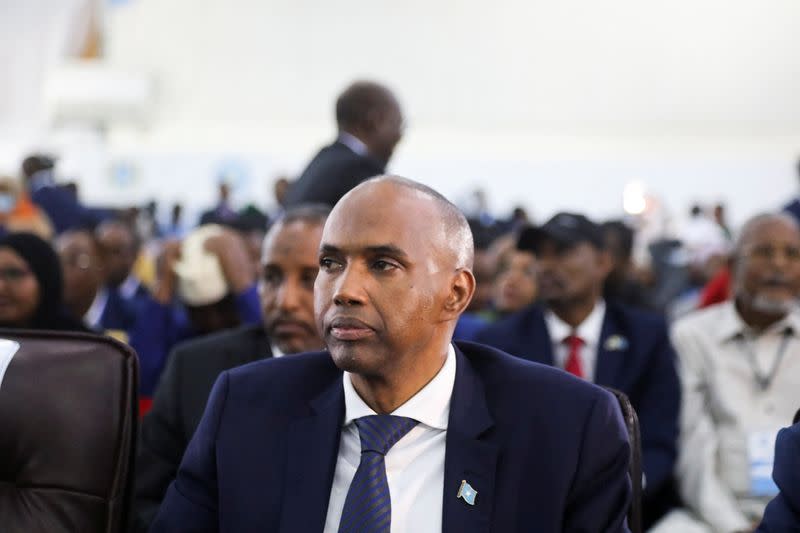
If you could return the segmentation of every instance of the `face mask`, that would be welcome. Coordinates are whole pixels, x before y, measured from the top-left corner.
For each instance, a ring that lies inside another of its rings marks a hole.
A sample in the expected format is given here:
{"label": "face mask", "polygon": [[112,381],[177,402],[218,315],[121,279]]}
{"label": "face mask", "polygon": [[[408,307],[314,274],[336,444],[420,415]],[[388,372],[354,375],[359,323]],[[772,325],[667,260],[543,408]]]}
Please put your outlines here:
{"label": "face mask", "polygon": [[6,193],[0,193],[0,213],[8,213],[13,210],[16,203],[16,199],[14,195]]}

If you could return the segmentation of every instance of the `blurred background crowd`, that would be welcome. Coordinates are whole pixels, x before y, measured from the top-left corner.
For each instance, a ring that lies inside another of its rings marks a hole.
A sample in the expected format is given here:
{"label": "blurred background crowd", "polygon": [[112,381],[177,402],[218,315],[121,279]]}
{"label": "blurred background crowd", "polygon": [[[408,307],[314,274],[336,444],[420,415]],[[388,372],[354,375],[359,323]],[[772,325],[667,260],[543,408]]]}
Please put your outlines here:
{"label": "blurred background crowd", "polygon": [[[645,523],[655,531],[752,531],[775,487],[756,475],[750,443],[790,422],[800,403],[800,325],[795,305],[800,292],[800,103],[800,42],[793,24],[800,12],[794,1],[754,5],[717,0],[646,7],[628,0],[599,4],[407,2],[393,6],[349,0],[329,5],[281,2],[154,0],[0,0],[4,80],[0,93],[0,326],[108,333],[139,353],[142,430],[137,486],[137,526],[143,530],[152,518],[200,416],[213,380],[221,370],[253,359],[322,348],[313,324],[313,286],[321,227],[332,204],[365,178],[391,171],[436,187],[464,210],[474,234],[477,291],[455,337],[483,342],[626,392],[639,416],[642,429]],[[197,382],[182,390],[179,376]]]}

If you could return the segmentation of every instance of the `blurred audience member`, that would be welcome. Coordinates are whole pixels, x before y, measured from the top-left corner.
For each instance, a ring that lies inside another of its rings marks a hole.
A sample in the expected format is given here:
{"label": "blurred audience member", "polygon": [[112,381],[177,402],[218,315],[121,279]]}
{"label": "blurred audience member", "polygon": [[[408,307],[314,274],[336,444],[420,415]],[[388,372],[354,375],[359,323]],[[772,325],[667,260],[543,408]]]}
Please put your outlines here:
{"label": "blurred audience member", "polygon": [[121,298],[136,310],[141,308],[149,292],[133,270],[141,252],[141,243],[133,228],[122,220],[112,220],[101,223],[95,231],[95,235],[104,259],[106,276],[105,283],[108,288],[117,292]]}
{"label": "blurred audience member", "polygon": [[51,330],[87,331],[80,321],[74,318],[66,312],[63,302],[63,279],[58,256],[49,244],[36,235],[24,233],[18,233],[0,237],[0,327]]}
{"label": "blurred audience member", "polygon": [[690,212],[690,218],[681,235],[683,243],[689,254],[689,262],[701,270],[712,256],[726,254],[729,249],[728,240],[722,228],[711,218],[707,215],[699,205],[694,205]]}
{"label": "blurred audience member", "polygon": [[90,230],[67,230],[56,239],[56,248],[59,254],[64,278],[64,302],[69,312],[75,317],[83,320],[84,324],[93,331],[101,333],[106,332],[127,342],[127,331],[134,325],[135,315],[133,308],[123,300],[117,291],[110,290],[105,286],[106,270],[99,246]]}
{"label": "blurred audience member", "polygon": [[715,205],[713,209],[713,218],[716,223],[722,231],[726,239],[730,241],[733,235],[731,230],[727,222],[726,211],[724,204],[719,204]]}
{"label": "blurred audience member", "polygon": [[611,258],[611,270],[604,284],[603,291],[603,297],[608,300],[635,307],[644,308],[650,307],[647,295],[647,290],[637,278],[632,259],[634,236],[633,230],[622,221],[615,220],[606,222],[602,226],[604,245]]}
{"label": "blurred audience member", "polygon": [[136,513],[137,530],[145,531],[154,517],[170,483],[174,478],[184,452],[202,416],[208,396],[217,377],[224,370],[259,359],[322,349],[323,343],[318,334],[314,320],[313,286],[319,267],[318,252],[323,226],[330,209],[326,206],[299,206],[288,211],[270,230],[264,241],[259,280],[259,294],[262,308],[263,324],[249,325],[230,331],[186,342],[176,347],[171,354],[154,398],[153,408],[143,420],[137,465]]}
{"label": "blurred audience member", "polygon": [[162,232],[164,237],[168,239],[181,239],[185,237],[187,231],[184,225],[183,218],[183,206],[179,202],[172,205],[169,222]]}
{"label": "blurred audience member", "polygon": [[280,176],[275,181],[273,187],[273,192],[275,201],[279,209],[282,209],[286,207],[287,196],[292,183],[286,176]]}
{"label": "blurred audience member", "polygon": [[348,87],[338,98],[336,104],[336,118],[338,130],[338,138],[334,143],[324,148],[315,156],[301,175],[291,186],[287,195],[285,205],[290,206],[306,203],[321,203],[333,206],[344,194],[367,178],[383,173],[403,133],[404,121],[400,106],[395,96],[388,88],[371,81],[357,81]]}
{"label": "blurred audience member", "polygon": [[182,243],[175,241],[165,244],[158,266],[158,282],[152,295],[146,300],[130,336],[130,344],[139,353],[141,406],[144,413],[149,407],[150,400],[170,350],[180,341],[246,324],[259,323],[261,318],[255,274],[243,239],[234,231],[213,224],[195,229]]}
{"label": "blurred audience member", "polygon": [[743,228],[735,250],[732,271],[734,300],[691,314],[675,324],[672,337],[681,361],[683,394],[679,475],[683,499],[694,514],[676,513],[668,522],[673,527],[662,531],[690,531],[690,527],[713,532],[752,531],[760,519],[767,502],[776,492],[769,479],[769,468],[759,468],[760,453],[771,450],[777,430],[789,421],[798,407],[800,384],[800,313],[797,308],[797,299],[800,294],[800,231],[795,221],[787,215],[761,215],[750,220]]}
{"label": "blurred audience member", "polygon": [[[796,196],[790,203],[784,206],[783,211],[791,215],[800,225],[800,196]],[[800,160],[798,160],[796,168],[799,179],[800,177]]]}
{"label": "blurred audience member", "polygon": [[85,207],[79,201],[75,193],[62,186],[56,185],[54,174],[55,161],[49,157],[41,155],[35,155],[26,158],[22,164],[22,173],[25,178],[31,200],[43,210],[53,225],[56,233],[61,233],[67,229],[94,226],[109,216],[104,210]]}
{"label": "blurred audience member", "polygon": [[731,295],[731,272],[728,264],[720,268],[702,289],[699,302],[697,308],[701,309],[727,301]]}
{"label": "blurred audience member", "polygon": [[577,376],[600,385],[613,387],[627,394],[639,416],[641,427],[643,466],[646,482],[644,496],[645,522],[650,523],[660,515],[664,494],[669,492],[676,453],[680,391],[673,350],[668,338],[665,321],[658,316],[628,308],[602,298],[603,283],[611,268],[611,259],[605,250],[602,229],[581,214],[559,213],[543,226],[528,228],[520,235],[518,247],[532,250],[537,257],[539,290],[545,308],[534,305],[492,325],[478,335],[476,340],[516,355],[561,368]]}
{"label": "blurred audience member", "polygon": [[493,318],[499,318],[521,310],[534,303],[538,292],[536,258],[533,251],[519,247],[519,242],[516,248],[509,251],[500,258],[493,285],[492,296]]}
{"label": "blurred audience member", "polygon": [[476,287],[474,295],[467,310],[468,313],[476,313],[489,310],[491,306],[493,289],[493,283],[496,267],[496,263],[495,259],[488,249],[475,249],[473,268],[473,272],[476,283]]}
{"label": "blurred audience member", "polygon": [[212,224],[216,224],[232,226],[238,221],[238,213],[230,206],[230,187],[226,182],[222,181],[218,184],[218,199],[215,207],[203,213],[200,218],[200,225]]}
{"label": "blurred audience member", "polygon": [[25,232],[35,234],[46,240],[51,240],[54,230],[48,218],[42,210],[32,203],[27,193],[22,189],[17,181],[10,177],[0,176],[0,232],[6,233]]}

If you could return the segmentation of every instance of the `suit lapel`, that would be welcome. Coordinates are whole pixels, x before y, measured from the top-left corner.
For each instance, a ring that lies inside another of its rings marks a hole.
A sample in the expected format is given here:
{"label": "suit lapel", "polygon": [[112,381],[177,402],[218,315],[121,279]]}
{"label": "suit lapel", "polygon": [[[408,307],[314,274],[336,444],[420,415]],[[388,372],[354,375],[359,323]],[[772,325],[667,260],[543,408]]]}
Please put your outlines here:
{"label": "suit lapel", "polygon": [[287,472],[280,531],[322,531],[324,527],[338,452],[341,429],[345,409],[341,377],[338,377],[321,395],[311,402],[311,412],[299,418],[289,427],[287,447]]}
{"label": "suit lapel", "polygon": [[[446,441],[443,505],[443,531],[465,533],[488,532],[490,528],[498,451],[497,447],[481,437],[494,424],[487,405],[482,381],[460,350],[456,347],[457,361],[456,377],[451,402]],[[467,483],[478,493],[473,505],[469,505],[463,498],[457,498],[462,481]]]}
{"label": "suit lapel", "polygon": [[597,353],[595,384],[620,388],[621,384],[621,372],[629,349],[627,337],[623,335],[610,307],[607,306],[603,322]]}
{"label": "suit lapel", "polygon": [[532,313],[527,327],[528,331],[521,337],[530,340],[529,346],[525,347],[527,358],[535,362],[550,366],[554,365],[553,345],[542,310],[537,306],[532,309]]}

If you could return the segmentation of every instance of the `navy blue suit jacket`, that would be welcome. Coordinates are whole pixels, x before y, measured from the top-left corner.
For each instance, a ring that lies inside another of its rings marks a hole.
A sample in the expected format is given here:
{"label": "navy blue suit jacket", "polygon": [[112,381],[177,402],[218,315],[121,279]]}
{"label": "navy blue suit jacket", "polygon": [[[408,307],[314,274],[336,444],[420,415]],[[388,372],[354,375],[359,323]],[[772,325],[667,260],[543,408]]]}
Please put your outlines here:
{"label": "navy blue suit jacket", "polygon": [[[608,392],[551,368],[527,362],[473,343],[456,343],[456,375],[446,437],[443,503],[443,531],[463,533],[486,532],[624,532],[631,486],[627,474],[630,450],[617,401]],[[326,351],[255,362],[223,373],[214,386],[205,414],[184,455],[177,477],[168,492],[150,532],[322,532],[325,523],[344,414],[342,375]],[[479,492],[474,507],[456,497],[462,480],[466,480]]]}
{"label": "navy blue suit jacket", "polygon": [[60,186],[50,185],[35,190],[30,193],[30,199],[46,213],[53,225],[55,232],[59,234],[69,229],[93,227],[109,216],[104,210],[88,208],[81,205],[73,193]]}
{"label": "navy blue suit jacket", "polygon": [[785,533],[800,532],[800,422],[784,429],[779,433],[777,441],[773,477],[781,492],[767,506],[762,523],[757,529],[757,533]]}
{"label": "navy blue suit jacket", "polygon": [[[670,342],[665,321],[657,315],[607,302],[597,357],[595,383],[620,390],[628,396],[640,420],[643,468],[646,479],[645,498],[658,493],[671,479],[676,459],[680,403],[680,384],[676,369],[675,354]],[[554,365],[552,343],[544,318],[543,308],[532,306],[490,326],[476,336],[476,341],[533,361],[548,365]],[[609,345],[609,337],[618,336],[627,341],[616,346]]]}
{"label": "navy blue suit jacket", "polygon": [[108,288],[108,300],[101,316],[99,325],[102,330],[119,330],[127,332],[132,328],[136,320],[136,314],[135,309],[131,303],[122,298],[122,297],[116,289]]}

